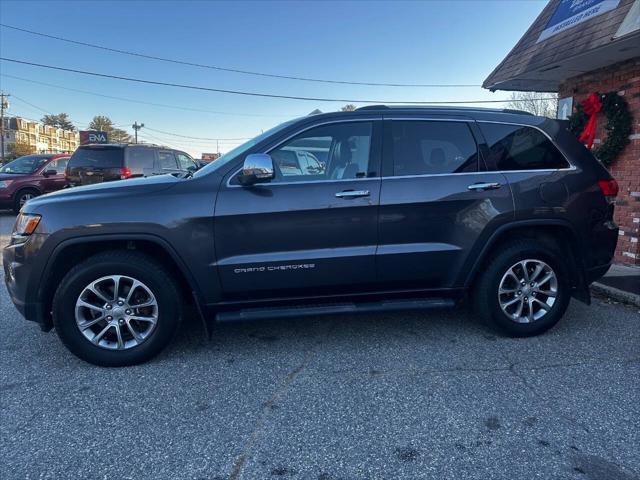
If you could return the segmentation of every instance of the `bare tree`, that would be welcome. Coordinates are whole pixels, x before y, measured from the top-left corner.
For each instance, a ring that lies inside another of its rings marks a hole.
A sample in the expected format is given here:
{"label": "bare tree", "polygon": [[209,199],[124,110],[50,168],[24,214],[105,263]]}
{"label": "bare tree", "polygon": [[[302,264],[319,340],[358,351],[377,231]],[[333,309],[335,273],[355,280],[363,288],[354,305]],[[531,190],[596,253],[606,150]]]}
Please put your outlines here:
{"label": "bare tree", "polygon": [[556,115],[558,99],[557,94],[553,93],[527,92],[512,92],[507,108],[518,110],[522,110],[540,116],[544,116],[554,118]]}
{"label": "bare tree", "polygon": [[356,106],[352,104],[345,104],[341,109],[341,111],[345,111],[348,112],[356,110]]}

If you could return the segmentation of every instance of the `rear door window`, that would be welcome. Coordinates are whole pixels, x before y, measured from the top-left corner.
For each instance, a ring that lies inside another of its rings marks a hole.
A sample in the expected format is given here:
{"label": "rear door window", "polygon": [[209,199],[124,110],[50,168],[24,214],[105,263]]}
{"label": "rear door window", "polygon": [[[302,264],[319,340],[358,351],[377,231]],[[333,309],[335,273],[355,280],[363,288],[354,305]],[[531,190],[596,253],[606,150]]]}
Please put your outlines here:
{"label": "rear door window", "polygon": [[88,168],[121,168],[123,165],[124,149],[117,147],[95,147],[87,148],[79,147],[69,161],[69,168],[75,168],[79,167]]}
{"label": "rear door window", "polygon": [[157,170],[161,173],[168,170],[175,171],[178,167],[173,152],[169,151],[158,151],[158,166]]}
{"label": "rear door window", "polygon": [[504,171],[553,169],[568,168],[569,164],[561,153],[545,134],[535,128],[526,126],[480,122],[479,126],[487,142],[488,150],[487,165],[490,170]]}
{"label": "rear door window", "polygon": [[431,121],[413,120],[393,120],[391,124],[391,139],[393,163],[393,176],[447,174],[465,172],[474,172],[478,170],[478,152],[475,140],[466,122]]}
{"label": "rear door window", "polygon": [[153,173],[155,161],[155,153],[153,149],[144,147],[140,148],[134,147],[128,149],[127,156],[127,166],[131,171],[132,175],[150,175]]}

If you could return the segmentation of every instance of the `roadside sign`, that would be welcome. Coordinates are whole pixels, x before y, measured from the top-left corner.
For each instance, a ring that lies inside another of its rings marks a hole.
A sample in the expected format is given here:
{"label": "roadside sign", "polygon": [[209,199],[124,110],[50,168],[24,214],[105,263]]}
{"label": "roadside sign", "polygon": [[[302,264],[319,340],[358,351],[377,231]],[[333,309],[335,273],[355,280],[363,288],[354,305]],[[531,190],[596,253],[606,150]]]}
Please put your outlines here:
{"label": "roadside sign", "polygon": [[80,145],[93,144],[104,144],[108,143],[108,133],[100,131],[79,131],[80,139]]}
{"label": "roadside sign", "polygon": [[537,43],[597,16],[617,8],[620,0],[561,0],[538,38]]}

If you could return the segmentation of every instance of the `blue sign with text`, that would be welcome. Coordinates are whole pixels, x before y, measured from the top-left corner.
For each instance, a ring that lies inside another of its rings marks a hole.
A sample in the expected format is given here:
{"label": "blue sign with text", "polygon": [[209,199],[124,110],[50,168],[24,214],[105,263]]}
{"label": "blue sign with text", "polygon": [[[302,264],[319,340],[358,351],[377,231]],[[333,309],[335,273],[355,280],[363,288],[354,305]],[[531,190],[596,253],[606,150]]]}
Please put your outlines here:
{"label": "blue sign with text", "polygon": [[561,0],[540,35],[537,42],[542,41],[554,35],[570,28],[599,15],[617,8],[620,0]]}

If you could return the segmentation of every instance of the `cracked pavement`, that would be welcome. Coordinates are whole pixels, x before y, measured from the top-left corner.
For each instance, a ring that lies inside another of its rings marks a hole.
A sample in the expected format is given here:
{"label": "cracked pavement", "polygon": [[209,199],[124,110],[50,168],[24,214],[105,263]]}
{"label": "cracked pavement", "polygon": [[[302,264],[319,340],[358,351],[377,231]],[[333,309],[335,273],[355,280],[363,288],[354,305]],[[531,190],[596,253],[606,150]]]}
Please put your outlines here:
{"label": "cracked pavement", "polygon": [[[52,332],[45,334],[19,316],[2,285],[0,291],[0,439],[0,470],[3,479],[259,479],[280,478],[326,480],[351,479],[548,479],[627,480],[640,478],[640,311],[594,298],[591,308],[573,300],[564,320],[544,336],[528,339],[506,339],[483,327],[467,309],[355,316],[342,316],[218,325],[211,340],[206,340],[198,321],[188,321],[170,348],[149,364],[123,369],[105,369],[86,364],[69,354]],[[3,243],[14,219],[10,215],[0,213],[0,233]]]}

